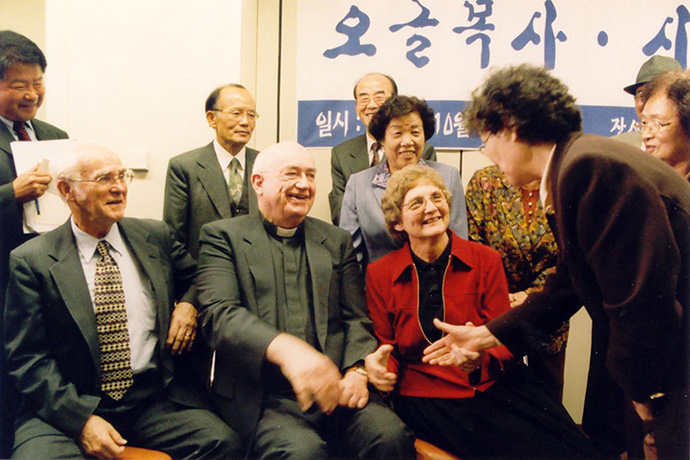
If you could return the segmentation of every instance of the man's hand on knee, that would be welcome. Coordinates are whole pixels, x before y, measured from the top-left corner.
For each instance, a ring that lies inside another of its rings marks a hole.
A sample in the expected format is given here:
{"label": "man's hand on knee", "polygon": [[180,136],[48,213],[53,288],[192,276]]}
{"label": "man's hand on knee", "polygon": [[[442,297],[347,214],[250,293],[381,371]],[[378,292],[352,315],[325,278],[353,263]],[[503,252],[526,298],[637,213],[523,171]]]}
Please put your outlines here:
{"label": "man's hand on knee", "polygon": [[127,442],[111,424],[104,419],[93,414],[87,421],[82,430],[79,436],[79,441],[85,453],[101,459],[113,459],[124,452],[124,446]]}

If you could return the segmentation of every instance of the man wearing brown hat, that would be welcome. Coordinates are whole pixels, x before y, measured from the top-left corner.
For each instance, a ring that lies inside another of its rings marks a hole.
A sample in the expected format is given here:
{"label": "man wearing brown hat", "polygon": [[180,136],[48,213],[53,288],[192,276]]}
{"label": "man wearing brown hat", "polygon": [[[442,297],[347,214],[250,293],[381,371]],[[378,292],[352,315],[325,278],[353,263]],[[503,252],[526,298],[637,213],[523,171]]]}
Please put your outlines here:
{"label": "man wearing brown hat", "polygon": [[[625,87],[624,91],[634,96],[635,105],[635,109],[638,119],[640,119],[642,110],[645,102],[644,97],[644,86],[656,76],[662,73],[678,70],[682,70],[682,67],[678,61],[673,58],[664,56],[654,55],[643,64],[638,72],[635,83]],[[641,133],[635,130],[632,130],[625,133],[617,134],[614,138],[638,147],[642,148]]]}

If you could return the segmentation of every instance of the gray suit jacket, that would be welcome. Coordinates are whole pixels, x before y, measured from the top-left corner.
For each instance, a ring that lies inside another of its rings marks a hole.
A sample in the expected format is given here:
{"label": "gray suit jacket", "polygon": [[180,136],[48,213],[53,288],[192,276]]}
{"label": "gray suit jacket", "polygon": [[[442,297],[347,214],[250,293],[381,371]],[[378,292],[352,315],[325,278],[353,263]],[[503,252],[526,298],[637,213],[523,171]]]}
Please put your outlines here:
{"label": "gray suit jacket", "polygon": [[[226,182],[217,160],[212,142],[205,146],[179,155],[170,160],[166,180],[163,219],[173,230],[176,239],[183,244],[194,258],[198,258],[199,250],[199,237],[201,228],[204,224],[217,220],[236,216],[237,212],[229,197]],[[243,190],[250,214],[257,210],[255,191],[251,185],[251,174],[258,151],[247,147]]]}
{"label": "gray suit jacket", "polygon": [[[276,290],[274,270],[270,257],[269,237],[262,223],[261,216],[257,214],[219,221],[206,225],[202,230],[197,286],[200,306],[200,323],[203,334],[216,352],[215,378],[212,387],[213,394],[224,399],[224,405],[232,407],[223,414],[226,422],[247,440],[251,438],[259,418],[265,382],[265,353],[269,344],[280,332],[277,328]],[[311,295],[319,347],[340,369],[344,369],[363,359],[377,347],[364,298],[362,274],[356,261],[349,235],[345,231],[319,220],[307,217],[304,223],[305,247],[310,276]]]}
{"label": "gray suit jacket", "polygon": [[[389,234],[381,207],[381,199],[385,189],[373,183],[375,177],[380,168],[384,167],[385,162],[379,165],[354,174],[348,182],[343,200],[340,223],[340,227],[350,232],[358,259],[363,267],[376,260],[401,247]],[[440,173],[452,196],[449,228],[462,238],[467,239],[468,235],[467,214],[462,184],[458,170],[451,166],[432,161],[427,161],[428,165]]]}
{"label": "gray suit jacket", "polygon": [[[367,149],[366,134],[345,141],[337,145],[332,148],[331,157],[332,190],[329,194],[329,204],[331,212],[331,217],[334,224],[338,226],[340,217],[342,201],[346,185],[351,175],[369,168],[370,164]],[[437,161],[437,156],[434,148],[430,143],[425,143],[422,155],[423,160]]]}
{"label": "gray suit jacket", "polygon": [[[12,252],[10,262],[12,274],[8,290],[5,314],[5,334],[9,373],[22,396],[18,423],[37,417],[69,436],[77,436],[100,402],[100,351],[94,310],[69,221],[56,229],[33,239]],[[177,402],[190,406],[202,403],[192,393],[171,384],[173,376],[173,362],[165,343],[175,298],[193,302],[195,292],[190,288],[195,271],[195,262],[174,240],[168,227],[161,221],[124,219],[118,224],[121,233],[143,275],[149,280],[156,310],[158,341],[158,364],[169,395]],[[31,438],[40,434],[18,431],[16,443],[22,442],[20,432]]]}

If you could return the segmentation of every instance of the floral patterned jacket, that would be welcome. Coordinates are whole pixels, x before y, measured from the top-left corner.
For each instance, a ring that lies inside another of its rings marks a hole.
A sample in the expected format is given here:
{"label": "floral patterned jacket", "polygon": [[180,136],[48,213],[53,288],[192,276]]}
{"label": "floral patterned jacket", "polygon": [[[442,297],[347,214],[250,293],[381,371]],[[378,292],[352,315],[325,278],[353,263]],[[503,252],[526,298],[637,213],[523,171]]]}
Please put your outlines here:
{"label": "floral patterned jacket", "polygon": [[[504,176],[496,166],[490,166],[475,172],[468,184],[465,195],[467,205],[469,238],[474,241],[490,246],[500,253],[507,279],[510,293],[524,291],[528,294],[541,289],[547,276],[554,272],[558,257],[558,250],[555,238],[548,224],[545,213],[536,193],[532,218],[528,225],[524,210],[521,190],[507,183]],[[567,339],[568,329],[567,324],[558,330],[550,344],[544,343],[544,351],[550,354],[563,351]]]}

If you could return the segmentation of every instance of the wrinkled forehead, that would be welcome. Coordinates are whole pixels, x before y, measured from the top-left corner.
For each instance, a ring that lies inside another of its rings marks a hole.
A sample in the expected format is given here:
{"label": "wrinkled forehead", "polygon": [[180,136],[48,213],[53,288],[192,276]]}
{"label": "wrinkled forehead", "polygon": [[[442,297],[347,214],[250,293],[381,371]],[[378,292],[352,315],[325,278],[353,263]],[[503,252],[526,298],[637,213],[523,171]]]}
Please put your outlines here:
{"label": "wrinkled forehead", "polygon": [[114,173],[118,173],[125,169],[120,159],[117,155],[107,152],[105,152],[98,155],[92,156],[88,156],[82,159],[81,164],[80,171],[83,177],[96,177],[107,174]]}

